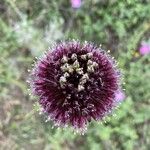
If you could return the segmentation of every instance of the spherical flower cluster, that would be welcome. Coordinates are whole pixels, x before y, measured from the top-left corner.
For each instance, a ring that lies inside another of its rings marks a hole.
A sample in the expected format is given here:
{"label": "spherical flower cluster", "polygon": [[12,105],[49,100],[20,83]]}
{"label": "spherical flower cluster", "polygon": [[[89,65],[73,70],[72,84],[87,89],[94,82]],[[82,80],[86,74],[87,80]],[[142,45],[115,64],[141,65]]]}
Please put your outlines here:
{"label": "spherical flower cluster", "polygon": [[69,125],[73,127],[76,130],[83,132],[86,128],[87,124],[93,120],[101,120],[108,114],[109,114],[116,105],[115,95],[116,91],[120,88],[119,84],[120,78],[120,73],[116,67],[115,61],[104,51],[99,47],[87,42],[81,43],[78,41],[70,41],[68,42],[61,43],[55,46],[45,54],[43,58],[38,61],[33,70],[31,76],[31,81],[30,81],[33,93],[39,97],[39,103],[43,109],[43,112],[48,115],[48,119],[53,121],[55,126],[61,126],[65,127]]}
{"label": "spherical flower cluster", "polygon": [[125,93],[121,90],[120,90],[116,92],[115,99],[117,102],[120,102],[124,100],[125,98]]}

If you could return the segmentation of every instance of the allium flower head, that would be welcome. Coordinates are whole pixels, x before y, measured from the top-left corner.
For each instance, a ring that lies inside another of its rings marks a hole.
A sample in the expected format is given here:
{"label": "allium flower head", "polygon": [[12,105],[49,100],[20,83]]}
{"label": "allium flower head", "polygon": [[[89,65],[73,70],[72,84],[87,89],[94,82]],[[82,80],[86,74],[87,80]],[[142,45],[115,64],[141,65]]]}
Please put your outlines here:
{"label": "allium flower head", "polygon": [[33,70],[31,76],[31,85],[33,93],[39,97],[39,103],[43,109],[43,112],[47,114],[49,120],[53,120],[54,125],[61,126],[66,126],[70,125],[76,130],[83,132],[86,128],[87,124],[92,120],[102,120],[106,115],[110,113],[112,109],[116,106],[115,94],[119,87],[120,72],[116,69],[116,65],[114,60],[104,51],[100,48],[95,46],[92,44],[87,42],[83,43],[76,41],[68,41],[70,42],[61,43],[55,46],[49,51],[45,55],[45,56],[38,61]]}

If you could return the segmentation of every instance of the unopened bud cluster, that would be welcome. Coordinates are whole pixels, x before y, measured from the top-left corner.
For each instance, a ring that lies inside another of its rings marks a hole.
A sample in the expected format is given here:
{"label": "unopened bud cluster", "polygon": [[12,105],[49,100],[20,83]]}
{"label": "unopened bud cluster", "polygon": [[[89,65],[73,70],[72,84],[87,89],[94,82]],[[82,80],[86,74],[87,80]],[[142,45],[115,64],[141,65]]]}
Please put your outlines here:
{"label": "unopened bud cluster", "polygon": [[[77,54],[73,53],[70,58],[64,55],[62,59],[61,60],[61,69],[63,73],[59,80],[60,85],[63,89],[69,84],[71,84],[68,81],[71,76],[75,76],[81,78],[78,81],[77,91],[79,92],[85,89],[85,85],[88,81],[89,79],[89,75],[92,73],[94,73],[95,69],[98,68],[98,64],[94,61],[92,59],[93,56],[92,53],[88,53],[83,55],[78,55],[77,57]],[[82,63],[86,63],[85,64],[84,68],[82,67]]]}

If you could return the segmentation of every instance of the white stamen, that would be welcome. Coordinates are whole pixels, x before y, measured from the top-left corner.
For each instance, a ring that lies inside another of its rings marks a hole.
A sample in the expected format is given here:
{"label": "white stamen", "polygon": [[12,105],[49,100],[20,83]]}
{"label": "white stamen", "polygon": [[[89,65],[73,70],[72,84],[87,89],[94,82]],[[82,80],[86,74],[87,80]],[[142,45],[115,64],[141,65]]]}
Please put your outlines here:
{"label": "white stamen", "polygon": [[87,73],[85,73],[82,77],[82,79],[89,79],[89,77]]}
{"label": "white stamen", "polygon": [[99,65],[95,62],[93,62],[92,66],[93,64],[93,67],[97,68],[98,66]]}
{"label": "white stamen", "polygon": [[80,67],[78,60],[76,60],[73,64],[73,68],[75,68],[75,69]]}
{"label": "white stamen", "polygon": [[94,72],[94,68],[91,64],[91,66],[88,66],[87,71],[91,73]]}
{"label": "white stamen", "polygon": [[65,63],[62,67],[61,65],[61,69],[63,72],[68,71],[69,65],[70,64]]}
{"label": "white stamen", "polygon": [[72,54],[71,58],[74,62],[77,58],[77,54],[73,53],[75,54]]}
{"label": "white stamen", "polygon": [[84,90],[85,89],[84,86],[79,84],[78,86],[78,90],[79,92]]}
{"label": "white stamen", "polygon": [[78,74],[82,75],[83,73],[83,68],[77,68],[76,71]]}
{"label": "white stamen", "polygon": [[59,81],[61,85],[62,84],[67,82],[67,81],[65,77],[63,76],[61,76]]}
{"label": "white stamen", "polygon": [[62,63],[64,63],[68,62],[68,58],[65,56],[63,56],[63,58],[61,60]]}
{"label": "white stamen", "polygon": [[73,73],[74,70],[71,64],[68,68],[68,72],[71,73]]}
{"label": "white stamen", "polygon": [[64,75],[65,78],[70,76],[69,73],[65,72]]}
{"label": "white stamen", "polygon": [[91,53],[87,53],[87,57],[90,58],[92,58],[93,54],[90,52]]}
{"label": "white stamen", "polygon": [[94,63],[90,60],[88,60],[87,64],[88,66],[93,64]]}
{"label": "white stamen", "polygon": [[80,55],[81,59],[86,60],[87,55],[81,55],[81,57]]}

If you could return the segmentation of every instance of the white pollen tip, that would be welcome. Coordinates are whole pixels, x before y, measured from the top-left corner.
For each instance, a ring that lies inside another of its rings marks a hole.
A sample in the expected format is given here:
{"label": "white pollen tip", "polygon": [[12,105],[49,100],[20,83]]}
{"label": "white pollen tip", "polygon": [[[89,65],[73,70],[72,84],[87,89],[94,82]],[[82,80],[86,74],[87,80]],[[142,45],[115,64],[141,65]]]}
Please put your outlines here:
{"label": "white pollen tip", "polygon": [[61,83],[65,83],[67,81],[65,77],[63,76],[61,76],[59,82]]}
{"label": "white pollen tip", "polygon": [[67,63],[68,62],[68,58],[65,56],[63,56],[63,58],[61,60],[62,63]]}
{"label": "white pollen tip", "polygon": [[75,61],[77,58],[77,54],[73,53],[75,54],[72,54],[71,59]]}
{"label": "white pollen tip", "polygon": [[98,66],[99,65],[95,62],[93,62],[93,65],[96,69]]}
{"label": "white pollen tip", "polygon": [[90,58],[92,58],[93,54],[90,52],[91,53],[87,53],[87,57]]}
{"label": "white pollen tip", "polygon": [[76,71],[78,74],[82,75],[83,73],[83,68],[77,68]]}
{"label": "white pollen tip", "polygon": [[94,72],[94,67],[92,66],[88,66],[87,71],[91,73]]}
{"label": "white pollen tip", "polygon": [[81,55],[81,57],[80,55],[81,59],[86,60],[87,56],[85,55]]}
{"label": "white pollen tip", "polygon": [[78,85],[78,90],[79,92],[84,90],[85,89],[84,86],[80,85]]}
{"label": "white pollen tip", "polygon": [[94,63],[90,60],[88,60],[87,65],[92,65]]}
{"label": "white pollen tip", "polygon": [[70,76],[68,72],[65,72],[64,75],[65,78]]}
{"label": "white pollen tip", "polygon": [[85,73],[82,77],[82,79],[89,79],[89,77],[87,73]]}
{"label": "white pollen tip", "polygon": [[76,60],[73,64],[73,68],[79,68],[80,66],[78,60]]}
{"label": "white pollen tip", "polygon": [[73,73],[74,70],[72,66],[69,66],[68,68],[68,72],[71,73]]}

